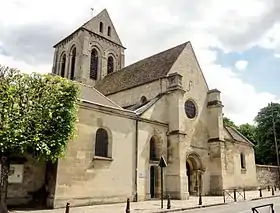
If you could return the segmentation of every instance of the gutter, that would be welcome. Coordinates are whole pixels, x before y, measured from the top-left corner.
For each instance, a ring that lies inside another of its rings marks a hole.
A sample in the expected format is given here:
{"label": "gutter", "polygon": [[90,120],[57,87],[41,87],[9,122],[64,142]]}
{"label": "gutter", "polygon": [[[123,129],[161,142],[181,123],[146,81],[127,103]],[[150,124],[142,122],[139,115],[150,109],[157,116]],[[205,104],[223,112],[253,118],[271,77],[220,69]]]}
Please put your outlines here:
{"label": "gutter", "polygon": [[138,200],[138,183],[137,185],[138,177],[138,132],[139,128],[138,123],[139,125],[139,119],[138,115],[136,115],[135,124],[136,124],[135,127],[135,171],[134,188],[134,202],[137,202]]}

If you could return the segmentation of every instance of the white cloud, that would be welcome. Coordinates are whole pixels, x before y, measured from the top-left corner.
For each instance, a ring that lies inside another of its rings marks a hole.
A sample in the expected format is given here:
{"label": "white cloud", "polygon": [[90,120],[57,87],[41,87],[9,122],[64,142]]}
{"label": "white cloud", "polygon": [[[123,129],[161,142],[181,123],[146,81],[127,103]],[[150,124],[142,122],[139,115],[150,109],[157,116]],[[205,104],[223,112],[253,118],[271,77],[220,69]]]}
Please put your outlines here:
{"label": "white cloud", "polygon": [[231,70],[227,68],[224,68],[219,65],[211,64],[205,65],[208,69],[205,73],[206,77],[210,83],[210,87],[217,88],[222,92],[221,96],[224,106],[224,115],[234,120],[238,124],[246,123],[247,122],[252,123],[254,118],[259,110],[261,108],[265,106],[270,102],[276,100],[276,96],[272,94],[264,92],[257,92],[255,88],[251,85],[245,83]]}
{"label": "white cloud", "polygon": [[[222,99],[225,106],[224,113],[238,123],[251,122],[260,108],[277,97],[273,94],[257,91],[254,87],[243,82],[236,73],[223,67],[216,63],[217,53],[211,47],[218,47],[225,52],[235,50],[242,51],[253,45],[257,45],[275,50],[280,46],[279,23],[280,17],[278,0],[238,0],[234,1],[214,0],[178,0],[175,5],[172,1],[162,0],[159,6],[157,0],[146,1],[136,0],[132,1],[122,0],[84,0],[83,2],[76,0],[69,1],[65,0],[28,0],[24,1],[12,0],[0,0],[0,28],[5,30],[1,30],[0,39],[0,61],[27,71],[39,70],[43,72],[51,71],[52,61],[52,45],[88,20],[92,15],[90,8],[94,7],[95,15],[104,8],[107,8],[123,43],[127,47],[126,54],[126,62],[130,63],[175,45],[190,40],[193,46],[210,87],[217,88],[222,91]],[[246,62],[238,62],[236,66],[244,70],[247,66]],[[4,46],[5,57],[1,52]]]}
{"label": "white cloud", "polygon": [[28,64],[24,61],[20,60],[16,60],[12,57],[6,56],[0,54],[0,64],[3,66],[8,66],[12,68],[16,68],[21,70],[22,71],[26,73],[38,72],[43,73],[50,73],[51,71],[51,65],[49,64],[41,64],[36,66],[32,66]]}
{"label": "white cloud", "polygon": [[242,60],[238,60],[240,61],[236,61],[235,66],[236,69],[240,71],[244,71],[247,67],[248,63],[248,61]]}

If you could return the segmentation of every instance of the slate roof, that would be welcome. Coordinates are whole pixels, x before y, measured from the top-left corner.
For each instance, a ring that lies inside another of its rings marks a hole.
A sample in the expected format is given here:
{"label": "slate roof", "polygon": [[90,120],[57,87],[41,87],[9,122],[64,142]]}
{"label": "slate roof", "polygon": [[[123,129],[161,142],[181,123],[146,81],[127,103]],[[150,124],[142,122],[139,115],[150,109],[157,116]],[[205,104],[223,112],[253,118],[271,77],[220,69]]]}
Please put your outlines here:
{"label": "slate roof", "polygon": [[[250,141],[242,134],[239,131],[232,127],[226,126],[224,126],[225,131],[227,131],[234,141],[236,141],[246,143],[252,146],[254,146],[254,144]],[[229,139],[228,137],[227,139]]]}
{"label": "slate roof", "polygon": [[151,82],[166,76],[177,59],[189,42],[184,43],[149,57],[139,61],[124,68],[120,70],[110,74],[104,77],[101,81],[97,82],[95,88],[97,89],[105,95],[107,95],[138,86]]}
{"label": "slate roof", "polygon": [[106,106],[112,107],[120,109],[122,109],[121,107],[105,96],[97,90],[93,88],[86,85],[81,84],[80,86],[81,90],[81,99],[87,101],[89,101],[93,103],[100,104]]}
{"label": "slate roof", "polygon": [[[75,34],[81,30],[85,30],[92,34],[96,35],[103,38],[104,39],[113,43],[125,49],[126,49],[122,44],[122,43],[119,38],[119,37],[116,32],[115,28],[109,15],[107,9],[103,9],[101,12],[89,20],[81,26],[77,28],[74,32],[71,33],[67,36],[62,39],[54,45],[52,46],[55,48],[60,44],[64,42],[65,41],[67,42],[68,39],[72,39],[71,37]],[[111,26],[115,32],[116,34],[116,39],[114,40],[113,41],[111,37],[110,40],[108,37],[101,34],[93,31],[89,29],[88,28],[87,26],[90,22],[95,20],[98,16],[102,15],[105,14],[108,18],[112,24]]]}
{"label": "slate roof", "polygon": [[137,115],[141,115],[142,114],[146,111],[151,107],[159,100],[165,95],[165,93],[161,93],[159,94],[155,97],[145,103],[139,103],[129,106],[123,108],[134,111]]}

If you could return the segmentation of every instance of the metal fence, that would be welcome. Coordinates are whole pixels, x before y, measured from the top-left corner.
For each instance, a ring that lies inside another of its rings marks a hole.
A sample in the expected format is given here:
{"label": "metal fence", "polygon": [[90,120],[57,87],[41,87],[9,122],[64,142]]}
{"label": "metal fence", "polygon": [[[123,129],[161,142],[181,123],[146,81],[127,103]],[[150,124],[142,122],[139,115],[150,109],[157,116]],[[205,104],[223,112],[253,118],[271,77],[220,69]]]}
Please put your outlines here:
{"label": "metal fence", "polygon": [[260,210],[267,208],[268,208],[268,211],[264,211],[267,213],[269,212],[274,213],[274,209],[273,204],[267,204],[265,205],[257,206],[252,208],[252,212],[255,213],[261,213],[262,211]]}
{"label": "metal fence", "polygon": [[[231,202],[235,202],[242,201],[246,200],[249,192],[251,193],[253,191],[246,191],[245,189],[239,188],[235,188],[237,189],[224,189],[223,192],[223,199],[224,203]],[[275,191],[277,191],[277,187],[275,186],[265,186],[267,187],[262,186],[264,187],[259,187],[257,193],[255,190],[254,198],[259,198],[263,197],[263,192],[269,192],[270,197],[275,195]],[[266,204],[268,205],[259,206],[252,208],[252,212],[255,213],[261,213],[260,209],[267,207],[270,211],[268,212],[274,213],[273,204]],[[172,201],[170,195],[167,195],[166,204],[165,203],[166,209],[171,209],[172,207]],[[128,197],[126,204],[126,206],[124,210],[125,213],[131,213],[131,207],[130,200]],[[197,199],[198,197],[198,203],[197,201],[198,206],[202,206],[203,204],[203,196],[199,192]],[[70,203],[67,203],[65,209],[65,213],[70,213]],[[280,187],[278,187],[279,189],[280,191]]]}

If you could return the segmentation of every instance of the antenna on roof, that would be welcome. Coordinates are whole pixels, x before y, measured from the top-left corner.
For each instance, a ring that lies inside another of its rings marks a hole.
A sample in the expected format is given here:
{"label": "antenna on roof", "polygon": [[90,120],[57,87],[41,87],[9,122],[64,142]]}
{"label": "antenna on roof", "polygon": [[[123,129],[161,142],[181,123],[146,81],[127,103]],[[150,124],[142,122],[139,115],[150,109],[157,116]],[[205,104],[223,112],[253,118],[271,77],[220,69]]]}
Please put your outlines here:
{"label": "antenna on roof", "polygon": [[94,16],[94,11],[93,13],[94,9],[95,8],[90,8],[92,12],[92,16]]}

